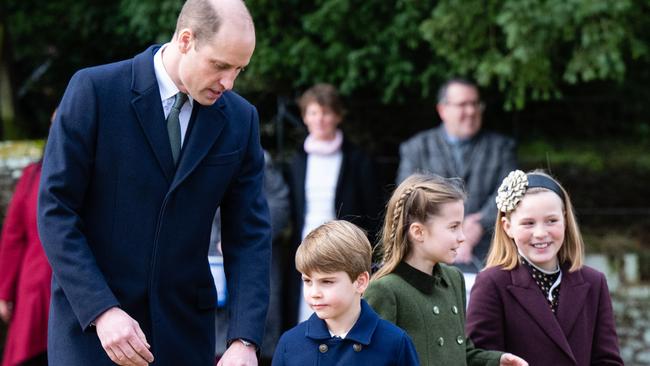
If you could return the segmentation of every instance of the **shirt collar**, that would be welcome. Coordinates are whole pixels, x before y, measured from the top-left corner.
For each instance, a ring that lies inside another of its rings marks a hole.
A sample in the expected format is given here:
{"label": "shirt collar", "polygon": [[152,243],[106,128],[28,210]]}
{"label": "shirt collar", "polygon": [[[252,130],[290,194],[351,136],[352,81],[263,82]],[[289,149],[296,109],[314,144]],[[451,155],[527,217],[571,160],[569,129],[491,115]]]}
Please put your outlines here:
{"label": "shirt collar", "polygon": [[471,142],[474,138],[474,136],[467,138],[462,139],[458,137],[450,135],[443,124],[442,128],[444,140],[449,144],[451,145],[455,145],[462,146],[467,144]]}
{"label": "shirt collar", "polygon": [[[356,322],[343,340],[359,343],[365,345],[371,344],[370,343],[372,336],[379,322],[380,318],[368,304],[365,300],[361,299],[361,312]],[[321,319],[314,313],[307,321],[305,336],[312,339],[317,340],[329,339],[331,337],[325,321]]]}
{"label": "shirt collar", "polygon": [[438,262],[433,268],[431,276],[411,266],[405,262],[400,262],[393,272],[421,292],[429,295],[433,293],[433,290],[436,286],[441,285],[447,287],[450,282],[442,270],[441,266]]}
{"label": "shirt collar", "polygon": [[[154,68],[157,81],[159,88],[160,93],[161,101],[165,101],[170,98],[172,98],[180,91],[169,75],[164,66],[162,59],[162,54],[164,50],[170,43],[166,43],[160,47],[154,55]],[[192,97],[188,95],[188,100],[191,106],[193,105],[193,101]]]}

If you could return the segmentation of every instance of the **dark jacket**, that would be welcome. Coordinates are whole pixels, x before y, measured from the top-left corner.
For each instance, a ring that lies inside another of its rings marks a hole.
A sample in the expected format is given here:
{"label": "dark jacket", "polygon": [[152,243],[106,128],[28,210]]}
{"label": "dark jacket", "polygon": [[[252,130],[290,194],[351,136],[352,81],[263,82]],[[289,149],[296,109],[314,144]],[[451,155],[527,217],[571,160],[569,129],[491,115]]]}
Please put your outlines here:
{"label": "dark jacket", "polygon": [[331,337],[325,322],[313,314],[309,319],[283,334],[277,346],[273,360],[272,366],[354,366],[361,365],[384,366],[412,366],[419,365],[417,354],[410,338],[403,330],[380,318],[365,301],[361,299],[361,313],[358,320],[344,339],[335,339]]}
{"label": "dark jacket", "polygon": [[91,323],[108,308],[119,306],[139,323],[149,341],[156,365],[214,365],[214,313],[216,293],[207,258],[212,221],[217,207],[221,206],[223,221],[222,244],[230,304],[229,339],[242,338],[261,344],[268,303],[271,232],[267,205],[262,193],[264,156],[259,142],[258,116],[254,107],[234,92],[225,92],[213,106],[202,106],[195,102],[178,167],[174,166],[152,59],[157,47],[151,47],[133,59],[78,71],[72,78],[59,107],[45,151],[39,199],[38,222],[40,237],[54,273],[48,343],[48,358],[51,365],[113,365],[103,349]]}
{"label": "dark jacket", "polygon": [[489,246],[497,211],[495,200],[497,190],[502,180],[508,173],[516,168],[516,146],[514,140],[493,132],[482,130],[468,142],[470,147],[464,157],[464,162],[462,170],[457,166],[450,146],[445,137],[444,127],[441,125],[435,128],[421,132],[400,145],[400,163],[397,176],[397,184],[413,173],[431,173],[445,177],[461,177],[464,181],[468,196],[464,206],[466,215],[478,212],[482,214],[481,224],[484,230],[484,234],[481,240],[474,249],[473,253],[480,262],[485,259]]}
{"label": "dark jacket", "polygon": [[532,366],[547,366],[623,365],[619,352],[610,296],[604,275],[588,266],[574,272],[568,272],[567,267],[563,266],[558,308],[555,315],[551,310],[542,292],[526,268],[520,265],[511,271],[505,271],[498,267],[491,267],[479,273],[471,293],[467,321],[467,333],[477,346],[513,353],[523,358]]}
{"label": "dark jacket", "polygon": [[[375,166],[373,160],[359,148],[345,138],[342,145],[342,161],[335,194],[335,206],[336,218],[349,221],[359,226],[368,232],[369,239],[373,244],[381,219],[381,213],[384,202],[380,181],[377,177]],[[305,187],[307,156],[302,146],[296,153],[289,167],[287,182],[290,189],[292,226],[293,232],[288,264],[288,290],[286,309],[289,317],[286,329],[296,325],[300,299],[300,275],[295,268],[295,252],[301,241],[301,236],[305,221]]]}

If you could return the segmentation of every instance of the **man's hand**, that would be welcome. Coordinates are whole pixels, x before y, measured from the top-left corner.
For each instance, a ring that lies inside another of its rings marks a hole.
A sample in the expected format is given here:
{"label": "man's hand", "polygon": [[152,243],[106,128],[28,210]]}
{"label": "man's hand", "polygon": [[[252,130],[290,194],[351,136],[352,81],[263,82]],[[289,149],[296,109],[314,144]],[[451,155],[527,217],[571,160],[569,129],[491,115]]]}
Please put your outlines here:
{"label": "man's hand", "polygon": [[153,354],[149,351],[150,346],[146,340],[145,336],[137,322],[121,309],[117,307],[113,307],[104,312],[96,319],[95,324],[98,336],[104,349],[112,361],[118,365],[131,366],[146,366],[154,360]]}
{"label": "man's hand", "polygon": [[457,255],[455,259],[455,263],[470,263],[472,260],[472,255],[473,249],[479,242],[483,233],[483,228],[480,222],[481,216],[480,212],[466,216],[466,217],[463,223],[463,229],[465,237],[465,241],[457,250]]}
{"label": "man's hand", "polygon": [[500,366],[528,366],[528,364],[526,361],[519,357],[509,353],[505,353],[501,356],[500,361]]}
{"label": "man's hand", "polygon": [[257,366],[258,364],[256,353],[254,347],[246,346],[241,342],[237,340],[231,343],[231,344],[225,352],[217,364],[217,366]]}
{"label": "man's hand", "polygon": [[9,323],[12,317],[13,313],[13,302],[0,299],[0,319],[6,323]]}

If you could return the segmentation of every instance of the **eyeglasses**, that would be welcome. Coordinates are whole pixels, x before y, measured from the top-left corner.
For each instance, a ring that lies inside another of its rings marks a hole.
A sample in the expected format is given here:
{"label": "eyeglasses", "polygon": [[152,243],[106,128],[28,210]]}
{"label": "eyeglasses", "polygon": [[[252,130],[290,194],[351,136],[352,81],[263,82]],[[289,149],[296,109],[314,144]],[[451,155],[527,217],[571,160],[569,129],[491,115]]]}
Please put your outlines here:
{"label": "eyeglasses", "polygon": [[443,104],[447,105],[460,108],[463,109],[471,107],[477,109],[481,112],[485,110],[485,104],[481,101],[469,101],[465,102],[459,103],[454,103],[446,102]]}

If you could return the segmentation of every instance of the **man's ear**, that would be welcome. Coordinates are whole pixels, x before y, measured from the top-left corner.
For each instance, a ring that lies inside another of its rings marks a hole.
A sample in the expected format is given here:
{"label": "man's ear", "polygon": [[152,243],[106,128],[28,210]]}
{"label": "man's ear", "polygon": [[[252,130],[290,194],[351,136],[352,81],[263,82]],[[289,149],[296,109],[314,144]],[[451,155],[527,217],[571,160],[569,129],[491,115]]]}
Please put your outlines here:
{"label": "man's ear", "polygon": [[179,50],[180,53],[186,53],[192,48],[194,41],[194,34],[190,28],[185,28],[180,30],[176,36]]}
{"label": "man's ear", "polygon": [[361,294],[365,292],[365,291],[368,286],[370,277],[369,272],[365,271],[365,272],[361,273],[354,282],[355,290],[359,293]]}
{"label": "man's ear", "polygon": [[513,236],[511,233],[511,224],[510,220],[506,217],[505,216],[501,218],[501,224],[506,234],[507,234],[512,240]]}

